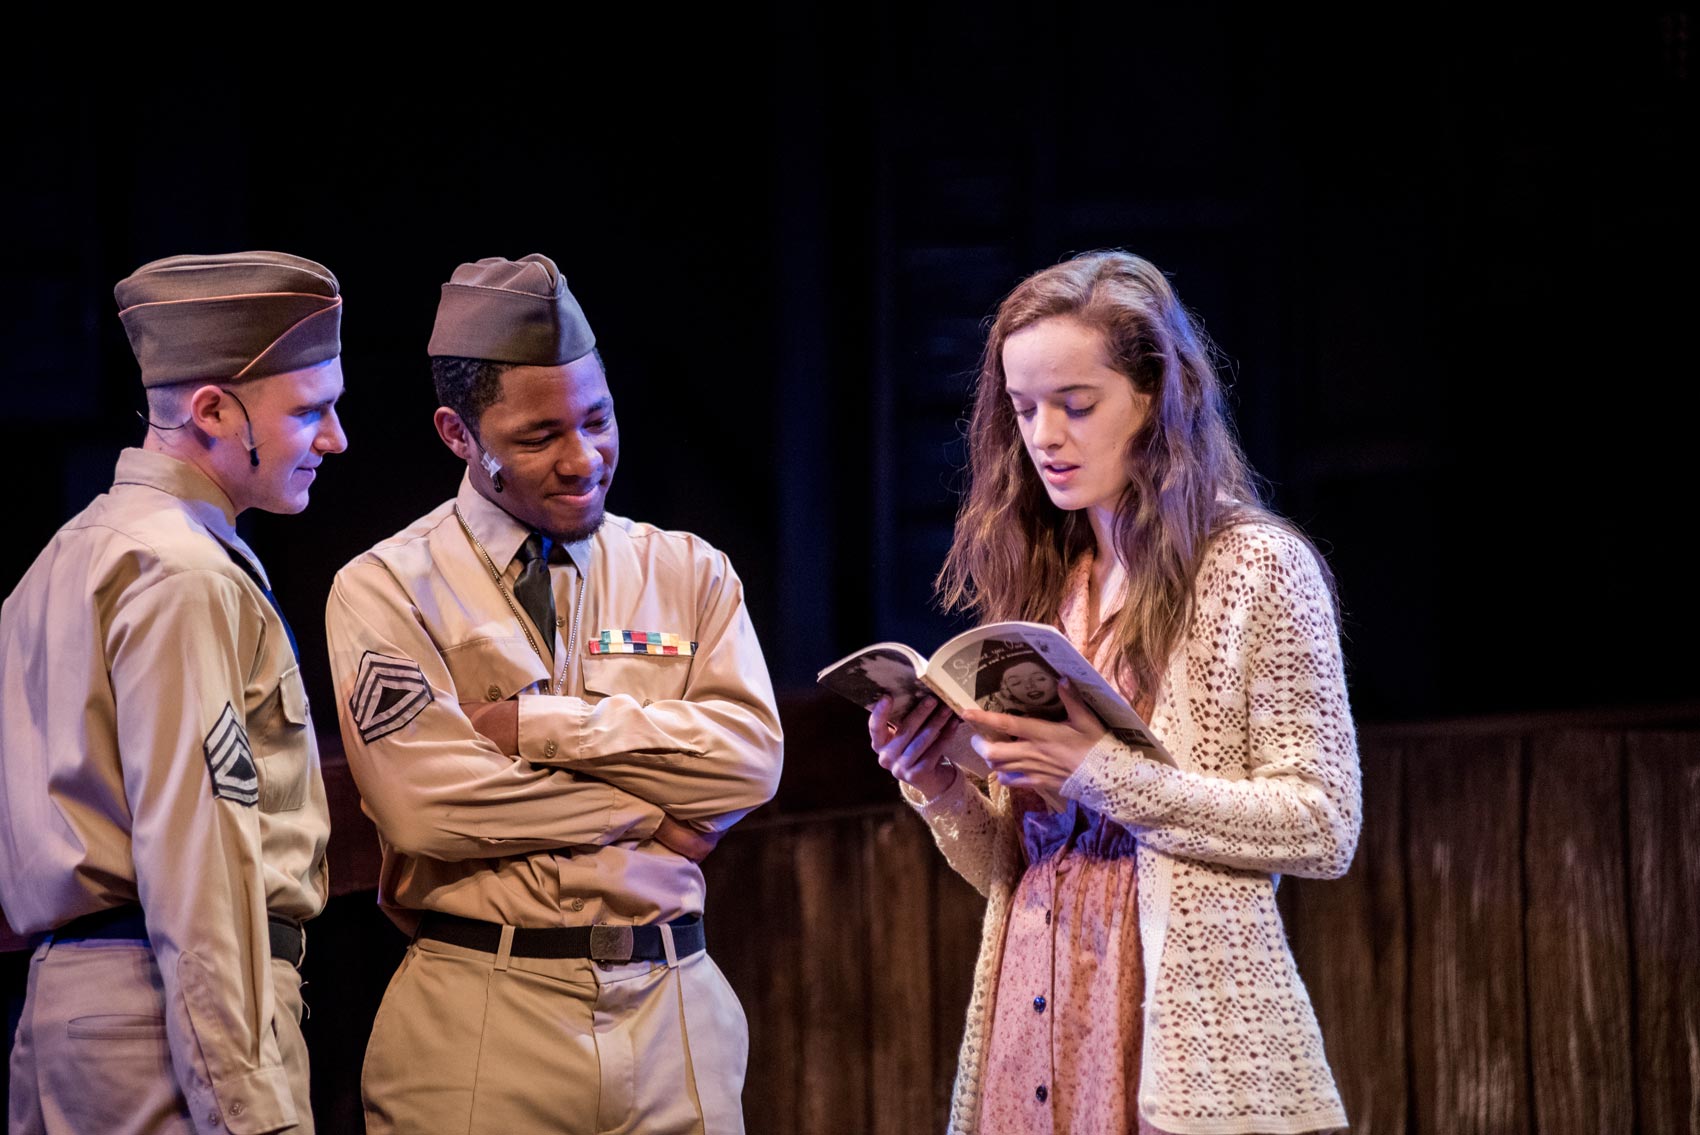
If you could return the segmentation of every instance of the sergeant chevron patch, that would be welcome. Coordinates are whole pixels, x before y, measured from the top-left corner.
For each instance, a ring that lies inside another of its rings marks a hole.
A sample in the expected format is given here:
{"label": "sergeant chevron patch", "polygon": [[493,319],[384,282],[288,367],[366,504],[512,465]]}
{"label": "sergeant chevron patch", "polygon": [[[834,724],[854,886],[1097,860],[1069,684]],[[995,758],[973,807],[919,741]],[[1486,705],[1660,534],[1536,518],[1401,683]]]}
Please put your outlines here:
{"label": "sergeant chevron patch", "polygon": [[368,744],[405,726],[433,700],[430,687],[417,664],[410,660],[367,651],[361,659],[354,689],[349,701],[352,719],[364,742]]}
{"label": "sergeant chevron patch", "polygon": [[229,799],[246,806],[254,806],[259,799],[256,769],[248,736],[229,701],[203,743],[203,749],[210,773],[215,797]]}
{"label": "sergeant chevron patch", "polygon": [[406,725],[430,704],[430,684],[414,659],[396,658],[374,651],[368,651],[360,657],[360,673],[354,676],[354,693],[348,697],[348,713],[354,717],[354,727],[360,731],[360,741],[370,744]]}

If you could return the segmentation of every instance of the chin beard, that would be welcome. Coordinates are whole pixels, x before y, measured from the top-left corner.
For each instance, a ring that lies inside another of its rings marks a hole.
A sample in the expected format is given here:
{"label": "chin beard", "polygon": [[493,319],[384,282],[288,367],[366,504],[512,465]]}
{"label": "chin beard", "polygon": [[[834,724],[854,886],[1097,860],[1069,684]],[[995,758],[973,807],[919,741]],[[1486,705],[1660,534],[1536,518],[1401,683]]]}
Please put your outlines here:
{"label": "chin beard", "polygon": [[563,544],[573,544],[587,539],[594,535],[601,527],[605,519],[605,510],[599,510],[596,515],[575,528],[551,534],[556,541]]}

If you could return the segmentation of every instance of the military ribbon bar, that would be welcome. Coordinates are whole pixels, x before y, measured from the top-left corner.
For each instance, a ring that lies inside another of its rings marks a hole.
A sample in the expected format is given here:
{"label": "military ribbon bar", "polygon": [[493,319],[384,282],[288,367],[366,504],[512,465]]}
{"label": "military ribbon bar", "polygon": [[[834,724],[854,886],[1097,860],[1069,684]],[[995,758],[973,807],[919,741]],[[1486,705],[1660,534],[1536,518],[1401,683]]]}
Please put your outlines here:
{"label": "military ribbon bar", "polygon": [[601,655],[616,654],[637,654],[663,656],[693,656],[698,644],[672,632],[604,629],[588,641],[588,653]]}

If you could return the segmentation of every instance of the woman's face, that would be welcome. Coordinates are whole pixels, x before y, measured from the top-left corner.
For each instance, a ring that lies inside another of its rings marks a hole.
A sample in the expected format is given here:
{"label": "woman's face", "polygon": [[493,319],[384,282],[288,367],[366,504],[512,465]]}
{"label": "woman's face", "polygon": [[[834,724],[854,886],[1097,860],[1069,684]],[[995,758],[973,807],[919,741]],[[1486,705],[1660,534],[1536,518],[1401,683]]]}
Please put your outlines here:
{"label": "woman's face", "polygon": [[1003,674],[1000,691],[1015,704],[1030,709],[1046,705],[1057,701],[1057,686],[1055,678],[1036,662],[1022,662],[1010,666]]}
{"label": "woman's face", "polygon": [[1135,391],[1129,379],[1108,365],[1100,332],[1070,317],[1050,317],[1008,336],[1002,350],[1007,392],[1015,412],[1024,445],[1052,502],[1063,510],[1096,509],[1112,512],[1129,484],[1127,445],[1146,417],[1150,398]]}

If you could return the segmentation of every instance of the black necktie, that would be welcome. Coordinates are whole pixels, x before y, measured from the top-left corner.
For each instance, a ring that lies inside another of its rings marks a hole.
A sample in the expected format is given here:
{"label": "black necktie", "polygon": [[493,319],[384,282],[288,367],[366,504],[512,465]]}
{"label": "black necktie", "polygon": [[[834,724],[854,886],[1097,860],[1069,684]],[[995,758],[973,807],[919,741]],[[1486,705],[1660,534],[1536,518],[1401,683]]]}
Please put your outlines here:
{"label": "black necktie", "polygon": [[268,601],[281,622],[298,666],[300,662],[299,648],[291,627],[275,598],[274,594],[265,584],[255,567],[244,555],[228,545],[224,545],[231,558],[246,571]]}
{"label": "black necktie", "polygon": [[554,652],[555,613],[548,562],[551,543],[547,537],[535,532],[528,536],[516,558],[522,563],[522,571],[513,586],[515,597],[544,637],[544,644],[549,654]]}

